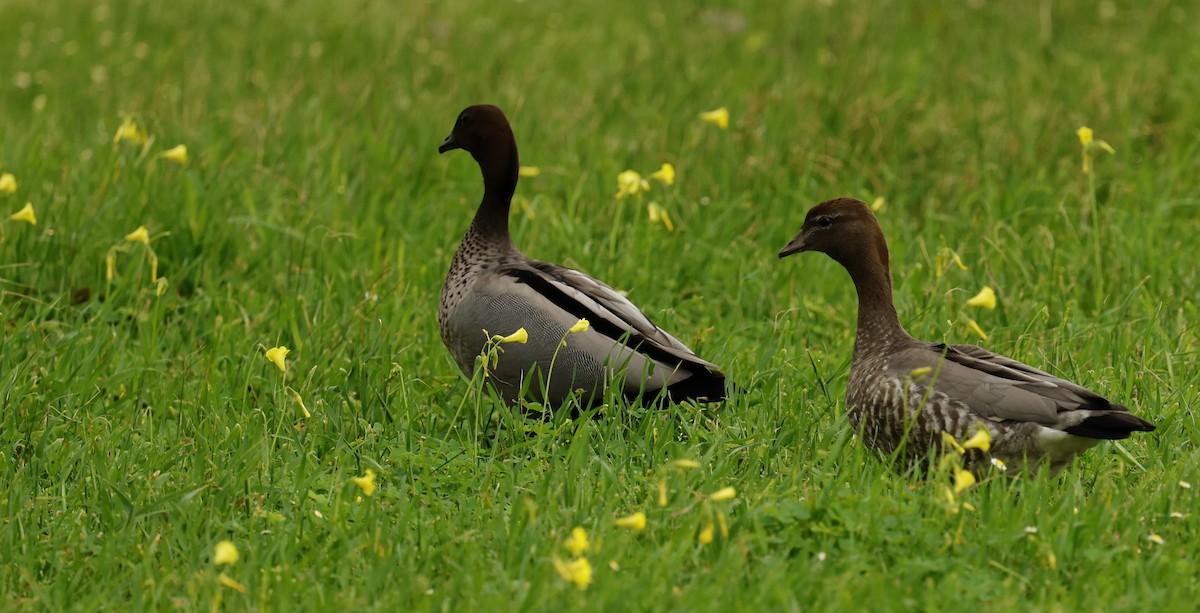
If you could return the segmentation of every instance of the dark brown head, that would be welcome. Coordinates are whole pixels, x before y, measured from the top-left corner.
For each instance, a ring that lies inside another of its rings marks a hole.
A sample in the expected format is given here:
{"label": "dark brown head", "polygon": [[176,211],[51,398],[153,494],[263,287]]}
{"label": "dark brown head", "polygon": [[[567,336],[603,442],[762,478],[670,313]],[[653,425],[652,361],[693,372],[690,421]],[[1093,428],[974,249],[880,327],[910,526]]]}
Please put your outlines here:
{"label": "dark brown head", "polygon": [[477,161],[494,148],[508,149],[515,146],[515,139],[509,122],[501,109],[492,105],[476,105],[467,108],[460,113],[452,130],[437,150],[441,153],[455,149],[467,150]]}
{"label": "dark brown head", "polygon": [[778,252],[779,258],[805,251],[816,251],[825,253],[848,268],[875,255],[881,255],[882,264],[887,265],[887,250],[882,231],[870,207],[863,202],[852,198],[839,198],[821,203],[809,210],[802,228],[792,240]]}

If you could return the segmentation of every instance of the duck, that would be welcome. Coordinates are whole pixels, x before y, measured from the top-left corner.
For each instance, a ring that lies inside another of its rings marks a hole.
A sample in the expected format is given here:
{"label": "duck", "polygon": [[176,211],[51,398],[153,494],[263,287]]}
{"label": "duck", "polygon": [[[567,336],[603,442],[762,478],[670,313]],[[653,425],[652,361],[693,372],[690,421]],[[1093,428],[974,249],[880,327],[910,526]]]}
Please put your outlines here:
{"label": "duck", "polygon": [[524,398],[552,409],[574,399],[578,408],[590,408],[604,403],[609,387],[625,401],[657,406],[685,402],[711,403],[725,400],[725,375],[716,365],[703,359],[677,338],[659,327],[621,293],[584,272],[530,258],[516,248],[510,235],[509,214],[519,175],[519,153],[512,127],[501,108],[487,104],[470,106],[459,114],[450,133],[438,148],[439,154],[460,148],[471,154],[481,170],[484,190],[481,203],[452,260],[442,289],[437,317],[440,337],[461,372],[471,378],[478,359],[491,339],[524,329],[528,337],[522,342],[503,343],[485,378],[503,401],[514,406]]}
{"label": "duck", "polygon": [[1011,474],[1035,471],[1046,465],[1055,474],[1083,452],[1105,440],[1127,439],[1133,432],[1154,432],[1155,425],[1088,389],[1018,361],[973,345],[929,342],[913,338],[900,323],[894,303],[888,249],[883,231],[871,208],[860,200],[844,197],[819,203],[808,211],[800,231],[778,253],[779,258],[810,251],[824,253],[847,270],[856,288],[858,303],[857,326],[846,396],[848,419],[868,448],[901,461],[903,465],[926,464],[931,455],[943,452],[947,435],[963,441],[985,428],[991,440],[988,453],[971,452],[966,458],[969,469],[979,474],[994,467],[1017,468]]}

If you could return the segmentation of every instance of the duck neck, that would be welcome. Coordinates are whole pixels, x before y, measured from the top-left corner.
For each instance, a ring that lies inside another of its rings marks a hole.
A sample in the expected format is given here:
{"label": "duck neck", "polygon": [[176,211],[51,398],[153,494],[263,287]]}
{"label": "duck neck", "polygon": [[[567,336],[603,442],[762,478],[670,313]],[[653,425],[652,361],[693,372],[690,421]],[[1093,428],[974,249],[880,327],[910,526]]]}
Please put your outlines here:
{"label": "duck neck", "polygon": [[890,345],[895,342],[910,338],[900,323],[893,301],[893,287],[888,262],[888,251],[881,239],[865,258],[857,258],[845,265],[855,285],[858,297],[858,309],[855,353],[857,357]]}
{"label": "duck neck", "polygon": [[506,146],[500,146],[490,151],[488,155],[475,156],[482,172],[484,184],[484,196],[468,233],[490,241],[496,241],[511,245],[511,238],[509,232],[509,213],[519,174],[519,159],[515,142],[511,142]]}

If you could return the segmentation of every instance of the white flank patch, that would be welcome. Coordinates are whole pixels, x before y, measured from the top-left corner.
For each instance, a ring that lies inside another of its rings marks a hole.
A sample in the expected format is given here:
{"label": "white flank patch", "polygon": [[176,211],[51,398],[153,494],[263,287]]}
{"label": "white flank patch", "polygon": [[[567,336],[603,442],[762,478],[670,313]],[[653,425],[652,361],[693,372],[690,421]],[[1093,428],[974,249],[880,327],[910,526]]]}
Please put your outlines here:
{"label": "white flank patch", "polygon": [[1100,443],[1102,440],[1076,436],[1054,428],[1041,427],[1037,435],[1037,439],[1039,446],[1045,453],[1052,463],[1056,463],[1068,461],[1080,453]]}

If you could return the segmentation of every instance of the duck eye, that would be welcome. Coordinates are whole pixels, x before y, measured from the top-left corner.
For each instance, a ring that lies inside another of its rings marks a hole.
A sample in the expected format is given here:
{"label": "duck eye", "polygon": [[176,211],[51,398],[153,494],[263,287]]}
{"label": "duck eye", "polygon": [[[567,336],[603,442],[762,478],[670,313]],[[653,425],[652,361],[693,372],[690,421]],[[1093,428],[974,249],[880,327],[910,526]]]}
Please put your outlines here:
{"label": "duck eye", "polygon": [[470,124],[470,119],[468,115],[464,114],[459,116],[458,124],[465,126]]}
{"label": "duck eye", "polygon": [[828,228],[832,225],[833,221],[830,216],[820,216],[817,221],[818,226],[822,228]]}

